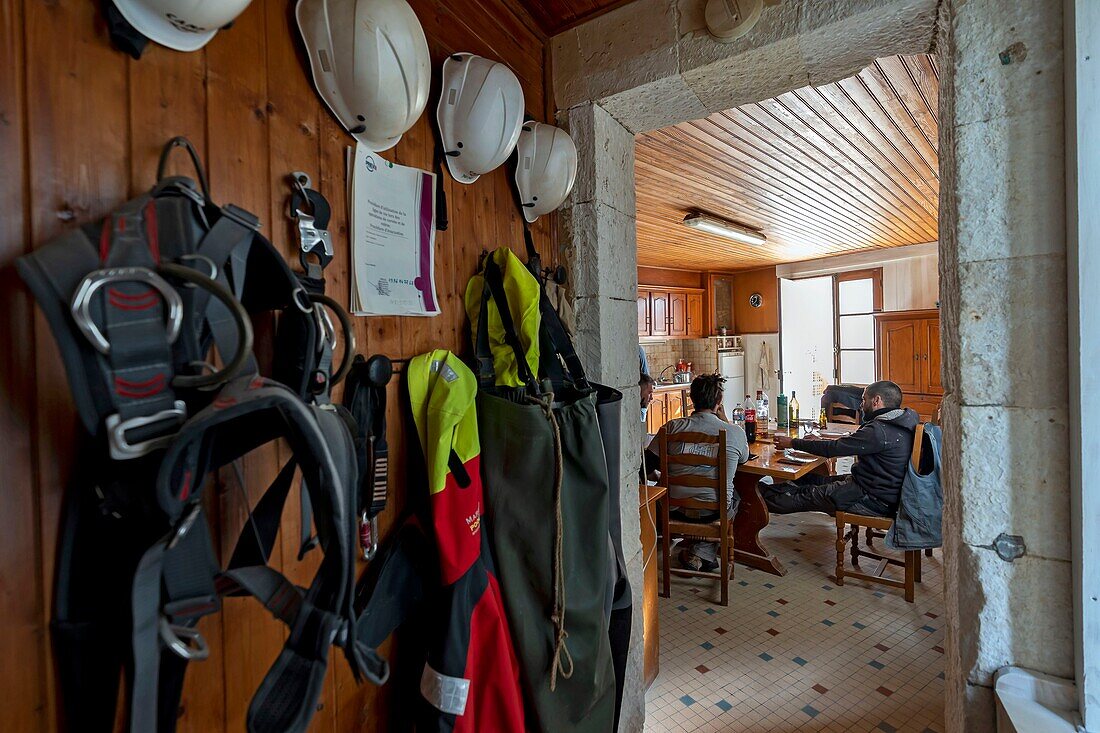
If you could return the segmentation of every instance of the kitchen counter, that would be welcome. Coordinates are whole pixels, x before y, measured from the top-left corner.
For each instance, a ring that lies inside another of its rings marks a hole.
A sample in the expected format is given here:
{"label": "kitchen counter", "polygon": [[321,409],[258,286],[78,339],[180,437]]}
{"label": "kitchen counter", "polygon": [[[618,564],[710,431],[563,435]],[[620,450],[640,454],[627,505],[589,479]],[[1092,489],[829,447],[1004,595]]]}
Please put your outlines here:
{"label": "kitchen counter", "polygon": [[654,391],[657,392],[675,390],[690,390],[690,383],[677,383],[665,382],[663,383],[656,383],[654,387]]}

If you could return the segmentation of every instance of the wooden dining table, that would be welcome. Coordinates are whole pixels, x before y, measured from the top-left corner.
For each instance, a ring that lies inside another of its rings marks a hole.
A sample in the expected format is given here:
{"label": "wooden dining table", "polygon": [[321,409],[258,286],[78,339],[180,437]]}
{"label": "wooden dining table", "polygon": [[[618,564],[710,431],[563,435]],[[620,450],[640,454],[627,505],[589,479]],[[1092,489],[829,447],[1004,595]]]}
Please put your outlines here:
{"label": "wooden dining table", "polygon": [[[829,459],[817,457],[807,463],[795,465],[778,461],[783,457],[783,451],[777,450],[770,439],[758,440],[749,445],[750,454],[756,456],[738,467],[735,477],[735,486],[740,498],[740,504],[732,526],[735,562],[781,576],[788,572],[778,557],[771,552],[760,537],[760,533],[770,522],[770,513],[761,495],[758,482],[763,476],[770,476],[777,482],[796,480],[811,473],[829,475],[831,471]],[[830,423],[823,438],[834,439],[840,434],[849,432],[857,426]]]}

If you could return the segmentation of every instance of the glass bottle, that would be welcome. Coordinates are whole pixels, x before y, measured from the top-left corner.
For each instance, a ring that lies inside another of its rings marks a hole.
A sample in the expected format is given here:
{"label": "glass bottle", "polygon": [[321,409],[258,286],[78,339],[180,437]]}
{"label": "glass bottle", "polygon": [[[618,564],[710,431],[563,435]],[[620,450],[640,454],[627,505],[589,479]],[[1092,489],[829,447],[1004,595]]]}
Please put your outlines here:
{"label": "glass bottle", "polygon": [[798,430],[799,420],[799,404],[796,397],[796,391],[792,390],[791,399],[789,405],[788,425],[790,429]]}

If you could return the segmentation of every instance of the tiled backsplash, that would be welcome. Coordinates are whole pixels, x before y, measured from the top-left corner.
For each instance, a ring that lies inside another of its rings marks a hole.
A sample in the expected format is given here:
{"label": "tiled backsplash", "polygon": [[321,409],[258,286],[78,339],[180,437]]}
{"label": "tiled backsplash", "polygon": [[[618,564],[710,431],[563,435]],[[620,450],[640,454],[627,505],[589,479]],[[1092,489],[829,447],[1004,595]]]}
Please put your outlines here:
{"label": "tiled backsplash", "polygon": [[668,340],[643,343],[651,375],[655,378],[659,377],[663,369],[672,366],[664,376],[671,380],[676,362],[682,358],[693,363],[693,369],[696,374],[711,373],[717,369],[717,357],[714,339],[670,339]]}

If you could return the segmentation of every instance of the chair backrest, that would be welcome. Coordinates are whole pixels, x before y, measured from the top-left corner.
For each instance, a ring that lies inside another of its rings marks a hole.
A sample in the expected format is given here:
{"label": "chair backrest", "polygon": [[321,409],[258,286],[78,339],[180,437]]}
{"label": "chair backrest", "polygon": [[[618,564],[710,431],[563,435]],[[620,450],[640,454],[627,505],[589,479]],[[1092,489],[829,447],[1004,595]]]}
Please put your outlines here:
{"label": "chair backrest", "polygon": [[[727,481],[726,460],[726,434],[721,430],[717,435],[695,432],[668,433],[667,429],[660,434],[661,467],[666,486],[712,488],[716,494],[713,502],[698,499],[676,498],[669,494],[668,505],[684,508],[724,512]],[[673,475],[673,466],[708,467],[716,469],[713,476],[690,474]],[[684,448],[673,454],[668,448],[673,445],[682,446],[696,445],[717,446],[716,455],[710,456]]]}
{"label": "chair backrest", "polygon": [[[833,422],[851,424],[858,424],[858,418],[853,414],[847,414],[854,412],[851,408],[840,402],[831,402],[826,409],[826,414],[828,422]],[[841,410],[845,411],[842,414]]]}
{"label": "chair backrest", "polygon": [[922,476],[929,474],[935,469],[935,460],[933,454],[924,452],[925,442],[925,423],[918,423],[915,429],[913,446],[911,456],[911,465],[914,472]]}

